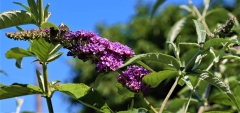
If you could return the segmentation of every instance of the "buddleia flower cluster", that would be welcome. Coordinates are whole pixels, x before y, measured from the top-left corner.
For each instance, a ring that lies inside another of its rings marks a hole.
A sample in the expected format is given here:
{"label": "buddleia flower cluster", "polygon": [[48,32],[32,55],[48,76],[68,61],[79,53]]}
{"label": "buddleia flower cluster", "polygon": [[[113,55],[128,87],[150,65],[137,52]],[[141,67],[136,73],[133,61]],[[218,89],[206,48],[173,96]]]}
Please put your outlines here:
{"label": "buddleia flower cluster", "polygon": [[66,55],[76,57],[84,61],[90,60],[97,65],[96,67],[96,71],[99,72],[103,72],[114,71],[118,69],[118,67],[122,65],[125,60],[133,56],[134,55],[134,51],[130,48],[118,42],[112,42],[105,38],[103,38],[94,33],[90,31],[85,31],[81,30],[74,32],[73,31],[62,28],[59,29],[61,30],[56,30],[53,28],[47,29],[49,28],[44,28],[46,29],[37,29],[15,33],[9,33],[5,34],[10,38],[12,38],[17,39],[19,35],[20,37],[24,39],[34,39],[32,38],[33,34],[38,40],[39,36],[35,36],[35,33],[39,33],[40,32],[42,38],[44,38],[47,42],[55,44],[60,44],[65,48],[69,50],[68,54]]}
{"label": "buddleia flower cluster", "polygon": [[142,78],[146,75],[150,73],[150,71],[146,69],[141,66],[133,65],[129,66],[127,66],[127,70],[122,72],[122,74],[119,74],[118,77],[118,81],[122,84],[129,88],[131,91],[136,92],[143,91],[141,92],[147,91],[150,87],[146,85],[146,84],[142,82]]}

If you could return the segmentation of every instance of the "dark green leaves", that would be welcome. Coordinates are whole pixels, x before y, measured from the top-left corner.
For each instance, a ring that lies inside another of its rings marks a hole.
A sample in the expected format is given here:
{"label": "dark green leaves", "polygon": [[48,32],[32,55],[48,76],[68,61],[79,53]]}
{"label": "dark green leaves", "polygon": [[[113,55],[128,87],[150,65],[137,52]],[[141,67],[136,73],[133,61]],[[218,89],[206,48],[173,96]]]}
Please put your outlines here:
{"label": "dark green leaves", "polygon": [[208,49],[213,46],[216,45],[220,44],[224,44],[224,43],[228,42],[236,44],[239,43],[233,40],[220,38],[213,38],[215,39],[211,39],[206,42],[203,47],[204,50]]}
{"label": "dark green leaves", "polygon": [[151,13],[151,18],[153,16],[157,9],[165,0],[157,0],[157,2],[155,3]]}
{"label": "dark green leaves", "polygon": [[118,92],[121,96],[126,97],[134,97],[134,93],[132,92],[121,84],[122,83],[117,83],[116,86],[118,90]]}
{"label": "dark green leaves", "polygon": [[164,80],[168,78],[175,77],[173,76],[178,76],[178,71],[175,71],[166,70],[158,72],[153,72],[143,77],[143,79],[142,79],[144,83],[147,83],[145,84],[149,85],[154,88],[155,87],[156,87]]}
{"label": "dark green leaves", "polygon": [[133,63],[140,60],[147,60],[159,62],[166,64],[175,68],[178,69],[180,68],[180,65],[177,59],[172,56],[160,53],[145,53],[147,54],[143,54],[135,55],[135,56],[131,58],[120,67],[121,68]]}
{"label": "dark green leaves", "polygon": [[95,91],[94,91],[89,87],[87,85],[83,84],[79,83],[81,84],[61,84],[59,85],[57,90],[68,95],[69,96],[77,100],[83,104],[87,106],[92,108],[101,112],[108,113],[110,113],[110,110],[107,105],[103,100],[99,94]]}
{"label": "dark green leaves", "polygon": [[238,108],[239,109],[238,103],[237,102],[229,87],[230,86],[228,86],[217,77],[215,76],[211,73],[207,71],[202,71],[204,72],[199,75],[201,76],[195,76],[198,77],[203,80],[213,85],[226,93],[228,96]]}
{"label": "dark green leaves", "polygon": [[116,113],[149,113],[149,111],[147,109],[143,108],[137,108],[139,109],[133,108],[132,110],[124,111],[120,111]]}
{"label": "dark green leaves", "polygon": [[0,99],[5,99],[15,97],[27,95],[34,94],[40,94],[42,93],[40,88],[36,86],[27,84],[19,84],[15,83],[10,86],[4,86],[0,87]]}
{"label": "dark green leaves", "polygon": [[31,24],[35,24],[36,22],[32,14],[28,12],[21,10],[13,10],[11,11],[7,11],[0,14],[0,29],[1,29],[14,26],[18,25]]}

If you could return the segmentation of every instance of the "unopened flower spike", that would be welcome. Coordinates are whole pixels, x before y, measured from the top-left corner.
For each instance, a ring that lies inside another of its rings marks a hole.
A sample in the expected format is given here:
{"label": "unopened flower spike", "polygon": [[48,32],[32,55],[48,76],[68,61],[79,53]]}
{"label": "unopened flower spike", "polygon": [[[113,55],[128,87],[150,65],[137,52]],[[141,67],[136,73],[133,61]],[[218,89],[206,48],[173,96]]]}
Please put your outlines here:
{"label": "unopened flower spike", "polygon": [[229,34],[231,30],[234,25],[234,23],[235,17],[231,17],[231,18],[227,20],[225,24],[220,27],[216,29],[215,29],[212,37],[220,38],[224,38],[225,37]]}

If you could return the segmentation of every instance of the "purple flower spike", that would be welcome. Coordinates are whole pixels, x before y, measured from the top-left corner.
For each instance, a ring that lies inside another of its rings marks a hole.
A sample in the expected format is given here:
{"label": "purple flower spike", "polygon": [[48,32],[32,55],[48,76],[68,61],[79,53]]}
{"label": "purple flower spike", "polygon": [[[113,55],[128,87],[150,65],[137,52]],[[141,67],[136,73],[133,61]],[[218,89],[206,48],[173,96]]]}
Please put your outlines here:
{"label": "purple flower spike", "polygon": [[62,29],[61,29],[57,32],[53,30],[50,30],[50,34],[54,34],[50,36],[50,43],[52,40],[56,41],[64,46],[64,48],[65,48],[69,49],[68,56],[76,56],[80,59],[84,61],[90,60],[94,63],[97,64],[96,69],[96,71],[100,72],[104,72],[113,71],[117,70],[119,66],[121,66],[126,59],[131,57],[134,55],[134,51],[130,48],[118,42],[112,42],[105,38],[98,36],[94,33],[93,32],[80,30],[75,32]]}
{"label": "purple flower spike", "polygon": [[150,73],[150,71],[142,67],[143,66],[131,65],[133,66],[128,66],[126,71],[122,71],[123,75],[119,74],[118,79],[118,80],[121,84],[125,85],[131,90],[134,92],[136,92],[143,91],[143,92],[149,89],[151,87],[147,86],[146,85],[146,84],[141,81],[144,76]]}

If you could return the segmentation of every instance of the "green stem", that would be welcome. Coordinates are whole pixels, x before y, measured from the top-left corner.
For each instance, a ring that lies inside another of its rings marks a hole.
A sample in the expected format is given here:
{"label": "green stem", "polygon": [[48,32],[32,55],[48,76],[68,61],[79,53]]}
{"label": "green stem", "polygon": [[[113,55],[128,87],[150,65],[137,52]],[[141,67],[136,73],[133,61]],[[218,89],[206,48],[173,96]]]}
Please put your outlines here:
{"label": "green stem", "polygon": [[140,98],[144,100],[145,103],[149,106],[152,111],[154,111],[154,113],[157,113],[156,109],[152,106],[148,100],[144,97],[142,93],[139,93]]}
{"label": "green stem", "polygon": [[190,103],[191,98],[193,94],[194,93],[197,86],[201,80],[201,78],[200,80],[199,78],[195,81],[194,86],[189,95],[189,96],[186,106],[184,110],[184,113],[186,113],[188,109],[188,107]]}
{"label": "green stem", "polygon": [[203,50],[199,49],[196,54],[192,57],[185,67],[183,71],[184,73],[186,70],[195,59],[202,51]]}
{"label": "green stem", "polygon": [[49,112],[49,113],[53,113],[53,109],[51,99],[51,95],[50,86],[48,80],[48,72],[46,63],[42,63],[43,71],[44,82],[45,92],[45,97],[46,99]]}
{"label": "green stem", "polygon": [[38,0],[39,16],[39,26],[41,26],[41,25],[44,21],[44,15],[43,4],[43,0]]}
{"label": "green stem", "polygon": [[171,88],[163,102],[160,109],[158,113],[162,113],[165,106],[172,93],[176,87],[179,80],[180,80],[181,76],[178,76]]}

